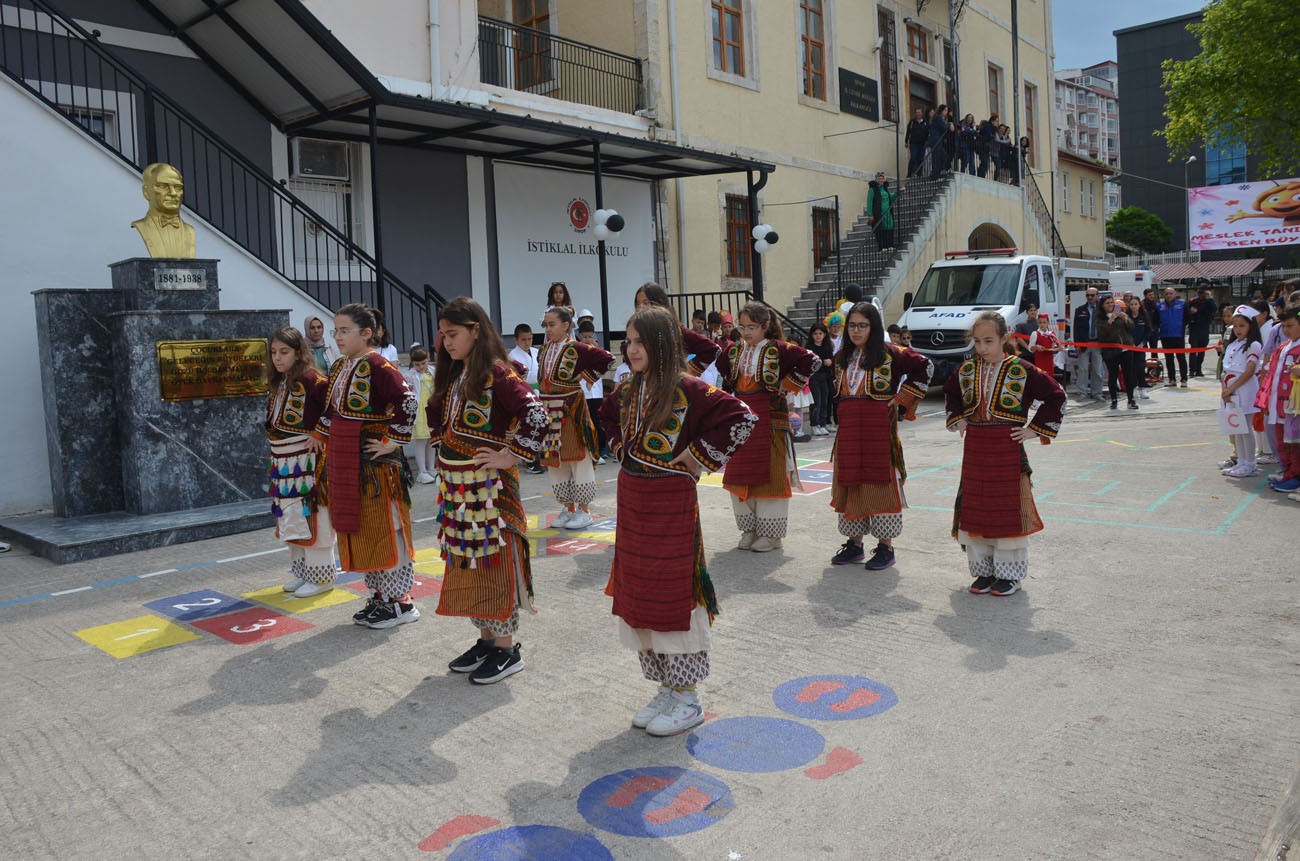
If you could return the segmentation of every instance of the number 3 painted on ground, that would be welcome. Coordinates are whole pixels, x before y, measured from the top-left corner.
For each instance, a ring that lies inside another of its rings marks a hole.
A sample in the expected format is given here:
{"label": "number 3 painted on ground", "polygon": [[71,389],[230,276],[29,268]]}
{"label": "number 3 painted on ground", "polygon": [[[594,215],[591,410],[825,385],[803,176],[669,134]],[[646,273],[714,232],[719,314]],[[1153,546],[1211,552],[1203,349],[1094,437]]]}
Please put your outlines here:
{"label": "number 3 painted on ground", "polygon": [[274,626],[277,620],[271,619],[261,619],[252,625],[246,628],[239,626],[233,626],[229,629],[234,633],[245,634],[250,634],[260,630]]}

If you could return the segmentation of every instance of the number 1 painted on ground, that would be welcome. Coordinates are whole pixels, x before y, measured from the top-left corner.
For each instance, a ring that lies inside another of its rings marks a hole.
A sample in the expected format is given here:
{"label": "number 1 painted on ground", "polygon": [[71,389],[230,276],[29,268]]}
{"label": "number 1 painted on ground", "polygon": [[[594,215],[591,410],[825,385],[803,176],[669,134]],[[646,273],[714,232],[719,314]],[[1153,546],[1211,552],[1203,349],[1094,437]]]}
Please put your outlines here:
{"label": "number 1 painted on ground", "polygon": [[144,628],[133,633],[117,637],[114,638],[114,641],[120,641],[148,634],[159,632],[160,629],[156,628]]}

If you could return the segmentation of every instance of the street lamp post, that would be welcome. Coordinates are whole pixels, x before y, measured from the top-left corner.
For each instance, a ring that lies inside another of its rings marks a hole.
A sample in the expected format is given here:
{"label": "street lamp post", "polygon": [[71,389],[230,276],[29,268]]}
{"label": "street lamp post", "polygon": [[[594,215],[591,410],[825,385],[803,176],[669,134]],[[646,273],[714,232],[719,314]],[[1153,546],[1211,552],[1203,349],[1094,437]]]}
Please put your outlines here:
{"label": "street lamp post", "polygon": [[1185,220],[1185,251],[1188,256],[1188,260],[1190,260],[1191,249],[1190,244],[1190,208],[1188,198],[1189,192],[1188,173],[1188,169],[1190,165],[1198,161],[1196,155],[1190,155],[1184,164],[1183,203],[1182,203]]}

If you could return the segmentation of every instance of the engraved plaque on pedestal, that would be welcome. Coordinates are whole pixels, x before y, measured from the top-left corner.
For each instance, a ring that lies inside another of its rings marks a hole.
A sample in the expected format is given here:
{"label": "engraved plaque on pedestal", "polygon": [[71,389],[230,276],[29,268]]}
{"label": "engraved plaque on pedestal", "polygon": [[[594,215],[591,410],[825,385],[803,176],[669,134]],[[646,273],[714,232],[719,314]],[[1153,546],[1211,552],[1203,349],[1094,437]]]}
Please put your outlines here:
{"label": "engraved plaque on pedestal", "polygon": [[269,343],[263,339],[229,339],[217,340],[159,341],[156,345],[161,396],[163,401],[179,401],[237,397],[267,394],[266,370],[269,359]]}

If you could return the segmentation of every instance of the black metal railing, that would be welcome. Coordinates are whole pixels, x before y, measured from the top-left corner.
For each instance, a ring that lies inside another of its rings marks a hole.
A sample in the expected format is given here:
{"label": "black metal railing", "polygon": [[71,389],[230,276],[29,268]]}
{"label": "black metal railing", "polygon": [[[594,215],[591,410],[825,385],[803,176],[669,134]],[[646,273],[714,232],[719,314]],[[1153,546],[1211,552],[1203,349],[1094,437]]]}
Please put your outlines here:
{"label": "black metal railing", "polygon": [[329,309],[360,300],[385,309],[392,342],[403,346],[417,340],[430,343],[436,323],[437,293],[420,295],[388,272],[379,273],[375,259],[336,226],[306,204],[100,44],[95,36],[42,0],[9,0],[0,10],[0,67],[14,82],[56,110],[137,171],[156,161],[176,166],[185,180],[185,207]]}
{"label": "black metal railing", "polygon": [[755,299],[751,291],[744,289],[734,289],[680,294],[668,294],[668,299],[683,324],[689,326],[692,315],[696,309],[706,312],[715,311],[731,315],[733,326],[739,324],[738,315],[741,308],[750,301],[760,301],[780,319],[787,339],[801,343],[805,342],[809,334],[806,328],[792,320],[777,308],[764,301]]}
{"label": "black metal railing", "polygon": [[1045,200],[1037,183],[1034,172],[1025,171],[1025,180],[1023,187],[1028,202],[1043,232],[1049,236],[1053,256],[1067,256],[1067,250],[1056,224],[1052,209]]}
{"label": "black metal railing", "polygon": [[486,17],[479,16],[479,50],[480,76],[483,83],[631,114],[643,106],[641,98],[642,71],[639,59],[552,34],[548,32]]}

